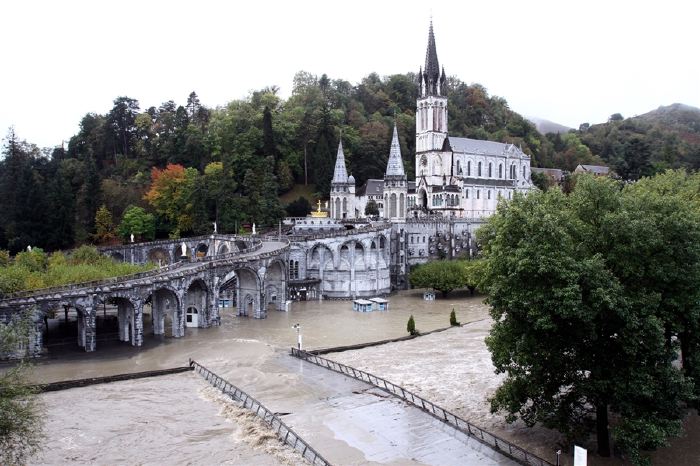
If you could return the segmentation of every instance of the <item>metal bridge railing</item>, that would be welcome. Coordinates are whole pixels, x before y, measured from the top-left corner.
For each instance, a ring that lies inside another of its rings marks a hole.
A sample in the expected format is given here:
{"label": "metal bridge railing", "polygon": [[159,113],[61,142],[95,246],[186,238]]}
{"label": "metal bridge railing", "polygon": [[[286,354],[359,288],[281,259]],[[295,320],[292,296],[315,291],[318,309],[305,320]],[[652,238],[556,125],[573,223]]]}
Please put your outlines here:
{"label": "metal bridge railing", "polygon": [[404,400],[469,436],[520,463],[529,466],[554,466],[553,464],[525,450],[520,447],[478,427],[452,413],[398,385],[366,372],[316,355],[296,348],[290,348],[293,356],[347,376],[370,384]]}
{"label": "metal bridge railing", "polygon": [[290,446],[300,454],[313,465],[328,466],[332,464],[324,458],[276,415],[254,398],[208,369],[190,358],[189,363],[191,367],[213,386],[232,399],[241,403],[241,406],[251,411],[271,428],[276,434],[282,442]]}

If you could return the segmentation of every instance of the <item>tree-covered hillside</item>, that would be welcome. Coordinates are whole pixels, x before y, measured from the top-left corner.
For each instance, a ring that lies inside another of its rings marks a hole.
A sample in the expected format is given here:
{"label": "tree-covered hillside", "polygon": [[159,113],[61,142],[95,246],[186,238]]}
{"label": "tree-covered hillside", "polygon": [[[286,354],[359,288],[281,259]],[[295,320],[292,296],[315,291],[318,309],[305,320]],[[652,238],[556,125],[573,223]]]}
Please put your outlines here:
{"label": "tree-covered hillside", "polygon": [[[291,97],[282,100],[276,87],[267,87],[218,108],[203,107],[194,91],[183,102],[167,101],[157,107],[143,108],[135,97],[117,97],[107,114],[86,114],[66,147],[41,150],[10,130],[4,142],[0,164],[0,195],[4,201],[0,214],[0,247],[16,252],[30,245],[53,250],[87,242],[108,242],[134,234],[139,239],[209,233],[215,220],[220,232],[232,232],[247,224],[273,227],[285,212],[278,198],[298,184],[313,185],[319,198],[327,197],[338,143],[342,137],[348,168],[360,185],[369,178],[382,178],[387,161],[393,124],[398,126],[404,165],[409,179],[414,176],[416,80],[412,73],[381,77],[374,72],[355,84],[323,75],[319,77],[302,71],[294,76]],[[560,135],[542,136],[529,121],[509,109],[505,98],[490,96],[482,85],[468,85],[454,77],[449,79],[449,134],[516,144],[532,157],[533,166],[558,167],[573,170],[578,163],[603,163],[609,152],[626,161],[619,151],[599,150],[595,143],[604,127]],[[680,152],[690,159],[694,158],[685,148]]]}
{"label": "tree-covered hillside", "polygon": [[662,107],[642,115],[625,119],[619,114],[612,115],[607,123],[589,126],[583,123],[576,134],[592,153],[597,155],[623,179],[635,179],[661,172],[669,168],[680,168],[695,169],[700,168],[700,109],[680,104]]}

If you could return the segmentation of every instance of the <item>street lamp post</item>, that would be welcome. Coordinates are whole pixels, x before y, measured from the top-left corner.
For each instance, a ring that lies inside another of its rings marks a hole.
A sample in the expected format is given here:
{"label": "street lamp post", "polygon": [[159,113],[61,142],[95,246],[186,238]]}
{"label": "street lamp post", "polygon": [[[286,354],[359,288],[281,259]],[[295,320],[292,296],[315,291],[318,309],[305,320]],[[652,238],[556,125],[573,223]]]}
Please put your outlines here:
{"label": "street lamp post", "polygon": [[297,347],[301,352],[302,344],[302,336],[300,332],[301,326],[299,323],[296,323],[296,324],[292,326],[292,328],[297,330]]}

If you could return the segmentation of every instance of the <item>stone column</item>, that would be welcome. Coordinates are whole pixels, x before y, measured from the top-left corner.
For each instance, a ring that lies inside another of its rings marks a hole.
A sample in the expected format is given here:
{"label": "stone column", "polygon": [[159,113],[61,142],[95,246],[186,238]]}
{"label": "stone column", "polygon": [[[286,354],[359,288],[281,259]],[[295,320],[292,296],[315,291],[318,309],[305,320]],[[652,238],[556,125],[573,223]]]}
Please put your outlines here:
{"label": "stone column", "polygon": [[185,316],[183,298],[181,297],[177,297],[180,298],[176,300],[175,307],[173,311],[172,320],[173,326],[172,333],[173,337],[178,338],[183,337],[185,333]]}
{"label": "stone column", "polygon": [[86,352],[91,352],[96,350],[96,311],[93,306],[89,306],[84,308],[83,315],[84,313],[84,347]]}
{"label": "stone column", "polygon": [[85,348],[85,316],[84,312],[76,308],[77,318],[77,337],[78,341],[77,342],[79,347]]}
{"label": "stone column", "polygon": [[117,303],[117,310],[119,334],[119,341],[125,342],[129,340],[129,334],[128,330],[129,326],[129,322],[127,309],[127,305],[120,299]]}
{"label": "stone column", "polygon": [[349,260],[350,262],[350,283],[349,290],[352,298],[355,299],[357,294],[357,285],[355,279],[355,244],[352,242],[353,246],[350,250]]}
{"label": "stone column", "polygon": [[132,317],[133,326],[132,324],[133,331],[131,337],[131,342],[132,346],[142,346],[143,342],[143,309],[144,303],[140,300],[133,302],[134,307]]}

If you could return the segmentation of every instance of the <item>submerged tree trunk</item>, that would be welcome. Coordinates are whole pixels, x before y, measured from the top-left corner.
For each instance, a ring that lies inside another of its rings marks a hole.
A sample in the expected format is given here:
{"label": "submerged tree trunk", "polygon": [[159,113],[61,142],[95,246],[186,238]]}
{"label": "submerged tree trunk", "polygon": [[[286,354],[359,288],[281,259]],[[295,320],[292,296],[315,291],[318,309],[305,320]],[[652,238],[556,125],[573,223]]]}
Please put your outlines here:
{"label": "submerged tree trunk", "polygon": [[603,457],[607,457],[611,456],[608,426],[608,407],[606,403],[600,403],[596,405],[596,424],[597,436],[598,454]]}

